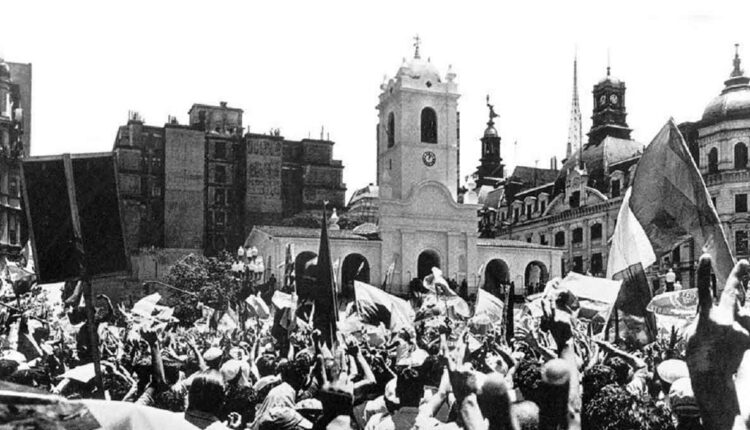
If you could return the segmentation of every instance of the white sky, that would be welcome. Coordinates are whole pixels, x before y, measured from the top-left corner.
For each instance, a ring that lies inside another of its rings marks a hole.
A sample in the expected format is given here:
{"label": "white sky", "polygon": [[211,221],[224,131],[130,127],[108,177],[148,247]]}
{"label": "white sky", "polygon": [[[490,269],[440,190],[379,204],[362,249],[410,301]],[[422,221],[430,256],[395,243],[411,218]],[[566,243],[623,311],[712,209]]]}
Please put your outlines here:
{"label": "white sky", "polygon": [[626,81],[628,118],[635,139],[647,143],[671,115],[678,121],[699,119],[706,104],[718,94],[730,72],[735,42],[742,43],[741,54],[750,73],[750,2],[744,1],[527,2],[353,1],[173,1],[130,1],[123,2],[90,1],[19,1],[1,4],[0,50],[8,61],[33,62],[33,118],[32,155],[111,150],[118,125],[126,123],[128,110],[138,110],[150,125],[162,125],[171,113],[185,124],[190,104],[226,102],[245,111],[244,122],[256,133],[278,126],[287,138],[317,137],[323,124],[336,142],[334,156],[343,160],[348,193],[375,180],[375,107],[383,75],[394,75],[403,57],[413,55],[412,38],[417,32],[423,40],[421,51],[444,71],[450,63],[456,72],[461,98],[462,176],[472,172],[479,159],[479,142],[486,120],[485,94],[490,93],[499,115],[498,129],[503,139],[502,154],[507,164],[549,166],[549,157],[564,155],[569,119],[574,49],[578,47],[580,92],[585,132],[590,128],[591,88],[605,74],[607,49],[611,51],[612,74]]}

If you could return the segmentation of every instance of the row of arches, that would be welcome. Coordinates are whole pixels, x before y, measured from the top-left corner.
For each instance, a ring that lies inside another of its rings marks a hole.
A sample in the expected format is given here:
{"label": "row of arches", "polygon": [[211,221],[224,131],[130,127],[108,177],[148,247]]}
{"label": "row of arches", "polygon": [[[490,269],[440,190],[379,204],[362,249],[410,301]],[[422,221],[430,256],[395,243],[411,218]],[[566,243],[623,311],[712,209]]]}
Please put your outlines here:
{"label": "row of arches", "polygon": [[[371,279],[370,264],[366,257],[357,253],[351,253],[344,258],[340,266],[341,284],[343,288],[350,288],[354,281],[370,283]],[[532,294],[542,291],[549,278],[549,271],[546,265],[539,261],[531,261],[525,268],[523,278],[523,286],[517,284],[515,294]],[[484,270],[481,287],[492,292],[501,286],[507,286],[514,282],[508,264],[502,259],[497,258],[489,261]],[[441,259],[439,254],[432,250],[425,250],[419,254],[417,261],[417,278],[422,279],[432,273],[432,267],[441,267]],[[294,270],[298,278],[304,274],[306,269],[317,257],[316,253],[309,251],[304,251],[296,256]],[[524,290],[518,290],[521,286]]]}
{"label": "row of arches", "polygon": [[[430,143],[435,144],[438,140],[437,115],[434,109],[430,107],[426,107],[421,111],[420,120],[420,135],[422,143]],[[388,116],[386,127],[387,145],[389,148],[395,146],[395,116],[393,112],[390,112]]]}
{"label": "row of arches", "polygon": [[[734,145],[733,153],[734,151],[734,169],[743,169],[747,167],[748,163],[748,149],[747,145],[741,142],[739,142]],[[719,157],[718,148],[715,147],[710,149],[707,156],[708,172],[710,174],[718,172]]]}

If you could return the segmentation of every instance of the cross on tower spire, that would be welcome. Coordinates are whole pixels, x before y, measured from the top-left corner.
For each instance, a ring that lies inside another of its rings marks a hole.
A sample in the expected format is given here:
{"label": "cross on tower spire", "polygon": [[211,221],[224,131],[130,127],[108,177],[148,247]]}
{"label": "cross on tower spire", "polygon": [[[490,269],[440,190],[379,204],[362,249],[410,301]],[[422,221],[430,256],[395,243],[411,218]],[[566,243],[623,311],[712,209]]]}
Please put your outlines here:
{"label": "cross on tower spire", "polygon": [[421,39],[419,35],[417,33],[414,38],[414,42],[413,46],[415,47],[414,59],[421,59],[419,49],[421,43]]}

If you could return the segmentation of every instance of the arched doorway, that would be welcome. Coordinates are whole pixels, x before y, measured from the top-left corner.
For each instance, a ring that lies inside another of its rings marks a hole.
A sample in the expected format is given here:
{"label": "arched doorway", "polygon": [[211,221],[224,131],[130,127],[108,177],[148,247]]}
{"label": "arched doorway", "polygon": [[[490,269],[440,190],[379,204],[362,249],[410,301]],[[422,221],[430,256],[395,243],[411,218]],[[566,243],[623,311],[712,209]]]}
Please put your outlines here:
{"label": "arched doorway", "polygon": [[343,296],[348,299],[353,299],[353,284],[355,280],[358,281],[368,283],[370,282],[370,268],[369,263],[365,257],[358,253],[354,253],[346,256],[343,261],[341,267],[341,291]]}
{"label": "arched doorway", "polygon": [[544,289],[549,277],[548,269],[544,263],[537,261],[532,261],[526,266],[524,278],[525,280],[526,294],[528,295],[540,292]]}
{"label": "arched doorway", "polygon": [[435,267],[440,268],[440,257],[437,252],[430,250],[426,250],[419,254],[418,261],[417,276],[421,281],[428,275],[432,274],[432,268]]}
{"label": "arched doorway", "polygon": [[499,297],[502,297],[506,288],[510,283],[510,271],[506,262],[501,259],[492,259],[486,266],[484,274],[484,289],[493,294]]}

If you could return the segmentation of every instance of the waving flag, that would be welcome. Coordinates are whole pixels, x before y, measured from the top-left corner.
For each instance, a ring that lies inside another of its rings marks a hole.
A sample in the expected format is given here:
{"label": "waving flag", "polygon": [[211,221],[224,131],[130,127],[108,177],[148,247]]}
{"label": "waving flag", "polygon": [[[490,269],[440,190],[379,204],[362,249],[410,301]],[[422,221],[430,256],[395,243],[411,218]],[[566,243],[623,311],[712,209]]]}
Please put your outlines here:
{"label": "waving flag", "polygon": [[474,316],[485,315],[493,322],[503,319],[505,304],[502,300],[483,289],[479,289],[477,292],[476,306]]}
{"label": "waving flag", "polygon": [[651,298],[651,293],[643,270],[654,263],[658,257],[671,250],[682,241],[692,237],[698,250],[706,245],[707,251],[711,254],[718,286],[722,287],[732,268],[734,262],[720,222],[702,177],[674,121],[670,119],[646,149],[638,164],[632,186],[626,193],[621,206],[611,244],[607,269],[608,278],[624,280],[617,301],[617,308],[634,315],[647,316],[646,308]]}
{"label": "waving flag", "polygon": [[447,313],[450,308],[459,316],[465,318],[469,318],[471,314],[470,307],[455,291],[451,289],[448,283],[443,276],[442,272],[439,268],[433,267],[432,274],[425,277],[423,281],[423,286],[431,293],[424,298],[422,307],[436,307],[437,309],[444,308]]}
{"label": "waving flag", "polygon": [[412,325],[414,320],[415,314],[409,303],[374,286],[355,280],[354,284],[355,298],[358,311],[363,322],[377,326],[381,322],[392,330],[396,330],[402,327]]}

